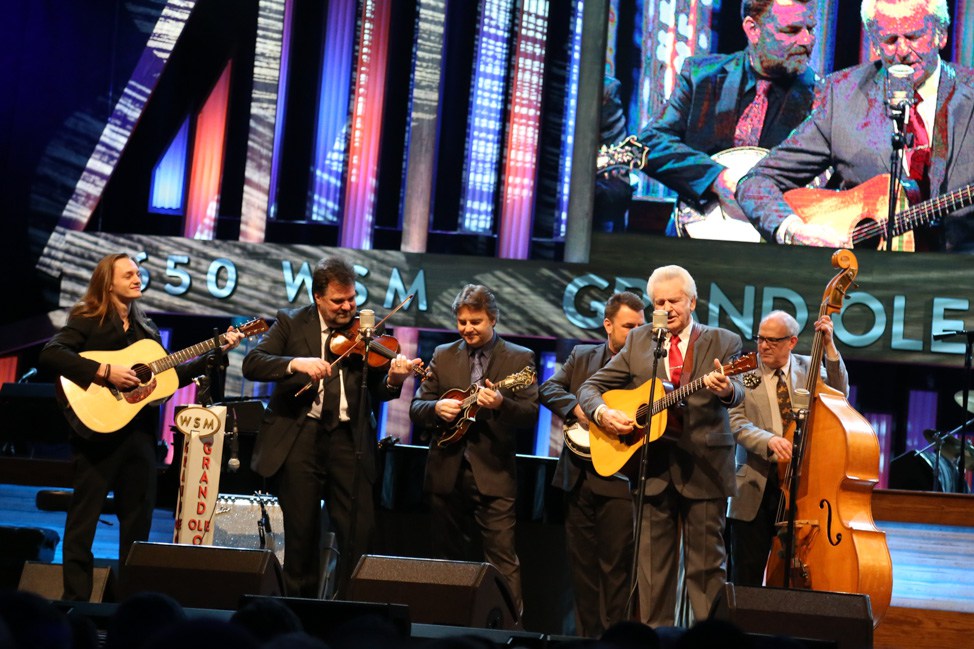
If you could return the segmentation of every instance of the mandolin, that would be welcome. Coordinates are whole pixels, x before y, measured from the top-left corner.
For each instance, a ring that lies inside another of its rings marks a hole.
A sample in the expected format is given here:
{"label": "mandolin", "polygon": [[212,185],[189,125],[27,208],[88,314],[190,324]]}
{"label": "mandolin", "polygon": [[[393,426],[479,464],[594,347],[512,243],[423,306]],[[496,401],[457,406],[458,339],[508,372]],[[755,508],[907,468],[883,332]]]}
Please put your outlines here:
{"label": "mandolin", "polygon": [[[445,447],[456,443],[462,439],[472,423],[476,422],[476,417],[479,407],[477,400],[479,394],[484,388],[475,383],[465,390],[451,389],[441,395],[440,399],[455,399],[461,401],[461,409],[454,421],[447,424],[444,431],[437,442],[438,446]],[[534,368],[528,366],[494,384],[492,390],[508,389],[512,391],[517,391],[533,384],[536,379],[536,373]]]}

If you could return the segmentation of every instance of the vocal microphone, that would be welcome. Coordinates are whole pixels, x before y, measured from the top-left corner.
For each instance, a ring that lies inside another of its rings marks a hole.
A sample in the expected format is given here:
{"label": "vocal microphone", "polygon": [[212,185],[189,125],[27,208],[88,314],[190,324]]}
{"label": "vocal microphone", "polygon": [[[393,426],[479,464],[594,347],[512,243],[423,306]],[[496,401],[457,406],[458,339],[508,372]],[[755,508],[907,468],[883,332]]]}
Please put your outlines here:
{"label": "vocal microphone", "polygon": [[359,328],[361,337],[365,339],[372,339],[375,327],[375,314],[373,310],[369,309],[361,309],[359,312]]}
{"label": "vocal microphone", "polygon": [[909,108],[913,103],[914,96],[913,75],[913,68],[904,64],[896,64],[887,68],[886,100],[892,119],[902,120],[904,127],[909,117]]}
{"label": "vocal microphone", "polygon": [[661,343],[667,332],[667,327],[668,311],[661,309],[657,309],[653,311],[652,318],[652,324],[655,340],[659,343]]}
{"label": "vocal microphone", "polygon": [[809,408],[810,402],[810,394],[808,390],[803,388],[794,389],[792,402],[793,410],[796,414],[797,418],[801,419],[805,417]]}
{"label": "vocal microphone", "polygon": [[234,417],[233,428],[230,440],[231,446],[231,452],[230,457],[227,463],[227,468],[229,472],[235,472],[239,469],[241,464],[238,456],[239,452],[239,432],[237,418],[235,410],[233,412]]}
{"label": "vocal microphone", "polygon": [[28,370],[18,379],[17,383],[25,383],[33,377],[37,375],[38,371],[36,367],[33,367]]}

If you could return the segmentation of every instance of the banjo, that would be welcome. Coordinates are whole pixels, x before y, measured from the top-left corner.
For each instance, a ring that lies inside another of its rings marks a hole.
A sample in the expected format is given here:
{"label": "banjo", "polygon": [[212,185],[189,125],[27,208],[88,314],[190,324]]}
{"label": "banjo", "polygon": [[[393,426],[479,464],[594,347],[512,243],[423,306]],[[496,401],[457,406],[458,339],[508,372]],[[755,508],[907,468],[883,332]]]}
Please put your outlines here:
{"label": "banjo", "polygon": [[572,424],[563,426],[564,442],[564,446],[577,456],[584,459],[591,459],[589,430],[578,421]]}

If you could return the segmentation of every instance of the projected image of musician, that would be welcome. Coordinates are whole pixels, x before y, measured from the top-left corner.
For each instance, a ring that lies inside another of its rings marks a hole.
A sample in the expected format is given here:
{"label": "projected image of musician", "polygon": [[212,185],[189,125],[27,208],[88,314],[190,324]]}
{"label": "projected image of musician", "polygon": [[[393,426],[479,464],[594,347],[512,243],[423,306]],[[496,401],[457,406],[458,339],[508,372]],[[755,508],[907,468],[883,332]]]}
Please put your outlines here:
{"label": "projected image of musician", "polygon": [[[494,293],[487,286],[468,284],[457,294],[452,306],[461,340],[438,346],[429,362],[430,377],[419,386],[410,408],[410,417],[415,425],[435,430],[427,461],[424,489],[430,495],[433,551],[436,558],[459,560],[485,560],[495,566],[507,580],[519,611],[523,608],[520,564],[515,551],[516,441],[519,434],[535,427],[538,410],[538,389],[534,378],[535,352],[504,340],[494,331],[500,313]],[[482,558],[473,556],[478,534],[484,547]]]}
{"label": "projected image of musician", "polygon": [[[908,141],[902,152],[904,176],[915,181],[919,205],[898,211],[892,224],[893,250],[974,251],[974,221],[970,220],[974,171],[974,70],[942,61],[939,52],[946,44],[950,19],[946,0],[865,0],[860,15],[880,59],[829,75],[821,104],[795,133],[756,165],[740,183],[737,196],[744,211],[769,242],[828,246],[873,245],[883,239],[890,183],[881,175],[890,173],[894,114],[896,76],[895,65],[909,66],[907,89],[901,101]],[[797,201],[782,192],[802,186],[830,165],[835,169],[828,186],[849,191],[831,204],[820,197]]]}
{"label": "projected image of musician", "polygon": [[[158,407],[141,407],[171,395],[174,390],[155,396],[152,389],[157,383],[185,386],[195,377],[206,372],[208,358],[201,356],[157,375],[140,376],[132,365],[158,359],[139,357],[138,351],[148,346],[164,355],[159,330],[137,304],[142,295],[142,283],[138,265],[127,254],[107,254],[95,265],[85,294],[71,310],[66,324],[42,349],[39,360],[41,367],[68,380],[81,399],[88,397],[99,403],[99,393],[109,394],[105,402],[128,404],[126,397],[145,391],[149,398],[141,401],[132,416],[117,417],[118,426],[106,425],[94,430],[85,425],[68,402],[65,414],[75,434],[71,438],[74,472],[72,480],[73,493],[65,524],[63,552],[63,600],[89,601],[93,585],[92,543],[108,492],[113,491],[119,526],[119,565],[123,567],[132,542],[148,540],[156,498],[157,465]],[[236,347],[244,335],[231,328],[219,339],[224,351]],[[94,414],[98,422],[112,422],[112,413]],[[136,350],[131,359],[121,362],[130,348]],[[113,361],[96,360],[104,355]],[[171,371],[176,377],[163,376]]]}
{"label": "projected image of musician", "polygon": [[241,368],[246,379],[276,383],[256,441],[251,462],[254,472],[272,479],[282,509],[286,548],[283,572],[287,596],[318,598],[322,591],[321,502],[323,498],[340,551],[334,590],[340,597],[360,556],[367,551],[375,528],[373,485],[376,479],[376,454],[374,404],[400,397],[403,382],[422,361],[397,354],[387,368],[367,370],[367,389],[363,395],[364,355],[351,354],[339,360],[330,342],[357,323],[356,274],[351,264],[335,256],[318,261],[312,275],[313,305],[278,311],[275,323],[260,344],[248,353]]}
{"label": "projected image of musician", "polygon": [[553,477],[553,485],[565,491],[565,528],[575,604],[576,636],[600,637],[607,628],[625,619],[633,548],[633,508],[628,479],[618,476],[603,477],[596,472],[590,459],[588,436],[589,421],[575,394],[583,382],[600,369],[623,347],[630,332],[645,323],[644,304],[640,297],[630,291],[612,294],[605,304],[603,326],[606,333],[606,341],[599,344],[580,344],[575,346],[564,363],[539,389],[540,402],[564,420],[566,440]]}
{"label": "projected image of musician", "polygon": [[[577,399],[593,425],[616,440],[634,436],[637,419],[631,412],[608,405],[606,393],[660,379],[689,390],[683,407],[671,408],[667,421],[674,420],[659,439],[649,446],[638,554],[639,620],[653,627],[674,625],[677,621],[678,592],[682,592],[680,563],[693,620],[705,620],[717,594],[723,589],[726,582],[724,532],[727,498],[735,493],[734,443],[727,410],[743,400],[744,385],[720,368],[742,351],[741,337],[731,331],[699,324],[691,318],[697,302],[696,282],[680,265],[658,267],[649,277],[647,289],[655,311],[666,312],[657,328],[641,327],[632,331],[622,350],[580,387]],[[662,352],[654,377],[654,353]],[[648,389],[638,395],[644,403],[650,397]],[[665,395],[653,394],[654,402]]]}
{"label": "projected image of musician", "polygon": [[730,410],[731,427],[737,444],[737,495],[730,499],[728,510],[729,551],[728,580],[738,585],[761,586],[773,538],[777,531],[776,523],[781,519],[779,468],[792,459],[792,440],[784,433],[793,424],[792,409],[794,390],[804,387],[811,372],[817,372],[825,384],[838,390],[847,396],[849,391],[848,373],[832,336],[833,325],[828,314],[815,322],[814,329],[822,335],[824,350],[823,364],[817,368],[810,367],[810,356],[791,353],[798,341],[799,325],[793,316],[784,311],[773,311],[761,320],[756,337],[760,367],[744,377],[745,391],[744,401]]}
{"label": "projected image of musician", "polygon": [[[666,233],[708,239],[759,241],[760,237],[733,200],[737,181],[766,151],[786,138],[810,112],[816,92],[816,75],[807,65],[815,42],[814,31],[816,24],[814,0],[743,0],[741,7],[742,26],[748,41],[747,48],[737,53],[689,57],[684,63],[662,114],[643,129],[635,142],[622,146],[619,156],[678,193],[681,200]],[[601,155],[600,164],[612,164],[612,156]]]}

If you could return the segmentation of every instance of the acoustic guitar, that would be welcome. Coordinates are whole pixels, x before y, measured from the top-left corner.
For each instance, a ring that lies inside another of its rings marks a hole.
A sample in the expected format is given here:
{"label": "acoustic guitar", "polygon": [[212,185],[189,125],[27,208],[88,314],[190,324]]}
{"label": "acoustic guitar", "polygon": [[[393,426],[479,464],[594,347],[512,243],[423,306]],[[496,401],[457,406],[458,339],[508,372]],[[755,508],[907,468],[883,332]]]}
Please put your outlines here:
{"label": "acoustic guitar", "polygon": [[[64,397],[81,422],[92,431],[100,433],[111,433],[119,430],[131,421],[146,405],[159,403],[170,397],[178,388],[178,377],[174,368],[179,364],[197,357],[227,343],[225,333],[169,355],[161,345],[151,338],[140,340],[121,350],[109,351],[83,351],[80,356],[102,363],[132,367],[141,383],[134,388],[123,390],[105,381],[92,382],[86,390],[65,377],[60,377],[60,384]],[[246,337],[252,337],[268,330],[268,324],[262,319],[254,319],[235,329]]]}
{"label": "acoustic guitar", "polygon": [[[666,409],[677,404],[704,387],[704,376],[693,381],[674,389],[671,384],[660,379],[652,379],[633,389],[610,390],[601,396],[609,408],[623,411],[636,422],[632,433],[620,436],[602,431],[594,421],[590,422],[590,451],[593,464],[598,474],[608,477],[620,472],[637,450],[647,443],[655,442],[666,430],[667,416]],[[752,370],[757,367],[757,355],[753,351],[721,367],[723,375],[731,376]],[[650,387],[654,383],[655,398],[651,408],[648,403]]]}
{"label": "acoustic guitar", "polygon": [[[475,422],[477,413],[480,407],[477,403],[478,394],[485,388],[475,384],[465,390],[451,389],[441,395],[440,399],[455,399],[461,401],[461,410],[455,419],[447,424],[437,443],[440,447],[450,446],[461,440],[468,430],[471,424]],[[507,377],[493,385],[493,390],[508,389],[512,391],[517,391],[534,383],[536,379],[535,369],[529,366]]]}

